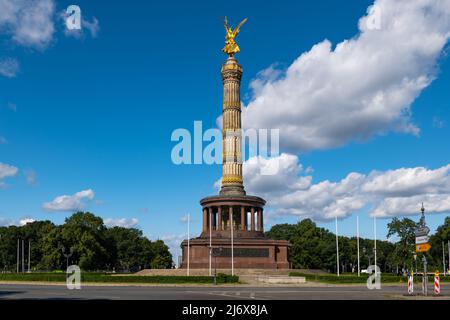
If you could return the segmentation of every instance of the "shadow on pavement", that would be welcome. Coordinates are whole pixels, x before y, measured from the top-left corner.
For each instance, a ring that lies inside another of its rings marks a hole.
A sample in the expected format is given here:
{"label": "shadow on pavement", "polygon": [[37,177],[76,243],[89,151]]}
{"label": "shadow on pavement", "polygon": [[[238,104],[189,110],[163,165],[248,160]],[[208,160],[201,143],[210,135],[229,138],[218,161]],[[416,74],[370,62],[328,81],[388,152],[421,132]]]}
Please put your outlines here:
{"label": "shadow on pavement", "polygon": [[18,294],[22,294],[25,292],[21,291],[0,291],[0,299],[4,299],[5,296],[8,296]]}

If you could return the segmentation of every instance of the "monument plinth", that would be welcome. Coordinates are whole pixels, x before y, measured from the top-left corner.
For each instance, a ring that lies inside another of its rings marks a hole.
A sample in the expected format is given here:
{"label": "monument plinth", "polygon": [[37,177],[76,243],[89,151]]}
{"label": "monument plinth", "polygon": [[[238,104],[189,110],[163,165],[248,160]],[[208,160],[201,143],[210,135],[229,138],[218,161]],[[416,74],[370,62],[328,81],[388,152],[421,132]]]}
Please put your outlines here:
{"label": "monument plinth", "polygon": [[[201,236],[189,240],[189,268],[233,268],[249,268],[289,269],[288,256],[289,241],[268,239],[264,234],[264,214],[263,209],[266,201],[260,197],[247,195],[244,188],[242,165],[243,161],[242,156],[241,111],[240,86],[243,73],[242,67],[233,56],[241,50],[234,40],[247,18],[234,30],[228,26],[227,20],[225,20],[226,38],[226,44],[223,50],[229,57],[222,66],[221,71],[223,86],[223,156],[221,188],[218,196],[206,197],[200,201],[203,211],[203,224]],[[187,268],[188,241],[184,240],[181,245],[183,252],[181,268]]]}

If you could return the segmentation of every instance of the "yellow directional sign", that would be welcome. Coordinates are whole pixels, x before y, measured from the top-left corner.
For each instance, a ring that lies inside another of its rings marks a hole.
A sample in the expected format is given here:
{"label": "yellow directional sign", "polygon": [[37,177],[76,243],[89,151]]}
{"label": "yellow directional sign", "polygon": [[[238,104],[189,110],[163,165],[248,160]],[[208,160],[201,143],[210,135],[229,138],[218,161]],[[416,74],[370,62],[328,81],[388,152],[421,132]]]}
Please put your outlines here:
{"label": "yellow directional sign", "polygon": [[431,246],[429,243],[425,243],[423,244],[416,244],[416,252],[428,252],[430,250]]}

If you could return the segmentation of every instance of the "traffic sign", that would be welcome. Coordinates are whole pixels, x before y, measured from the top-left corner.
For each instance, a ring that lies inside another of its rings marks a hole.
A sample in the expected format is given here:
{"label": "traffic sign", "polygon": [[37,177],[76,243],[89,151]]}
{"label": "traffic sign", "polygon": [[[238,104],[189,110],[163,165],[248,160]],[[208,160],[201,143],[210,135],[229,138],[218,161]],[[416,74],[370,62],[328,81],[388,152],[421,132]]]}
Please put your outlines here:
{"label": "traffic sign", "polygon": [[431,246],[429,243],[424,243],[426,244],[416,244],[416,252],[428,252],[430,250]]}
{"label": "traffic sign", "polygon": [[416,245],[423,244],[425,244],[429,242],[429,237],[427,236],[419,236],[421,237],[416,237],[415,240]]}
{"label": "traffic sign", "polygon": [[430,230],[427,226],[423,226],[418,228],[415,230],[415,233],[416,237],[425,236],[429,234]]}

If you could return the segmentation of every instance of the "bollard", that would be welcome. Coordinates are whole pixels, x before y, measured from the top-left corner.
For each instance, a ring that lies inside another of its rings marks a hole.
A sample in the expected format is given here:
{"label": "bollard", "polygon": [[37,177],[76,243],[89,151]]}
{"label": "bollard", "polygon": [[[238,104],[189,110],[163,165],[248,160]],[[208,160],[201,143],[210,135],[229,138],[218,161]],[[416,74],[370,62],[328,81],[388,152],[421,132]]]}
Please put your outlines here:
{"label": "bollard", "polygon": [[435,295],[439,295],[440,293],[440,282],[439,271],[437,271],[435,272],[434,285],[434,293]]}
{"label": "bollard", "polygon": [[408,294],[411,295],[413,294],[414,290],[413,277],[412,273],[408,275]]}

